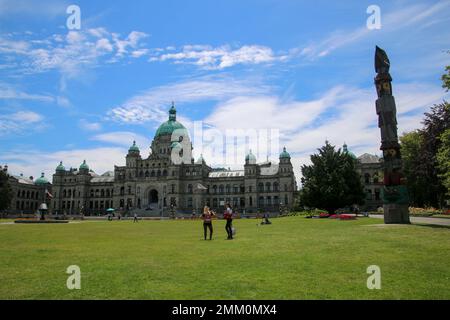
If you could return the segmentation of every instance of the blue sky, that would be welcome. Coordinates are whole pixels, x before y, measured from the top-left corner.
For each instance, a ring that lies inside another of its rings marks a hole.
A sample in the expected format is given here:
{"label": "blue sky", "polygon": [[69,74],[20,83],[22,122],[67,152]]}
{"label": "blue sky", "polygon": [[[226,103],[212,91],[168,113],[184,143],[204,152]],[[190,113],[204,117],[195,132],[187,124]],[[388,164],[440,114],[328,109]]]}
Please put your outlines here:
{"label": "blue sky", "polygon": [[[44,1],[0,0],[0,163],[8,163],[12,172],[36,176],[42,171],[49,177],[61,159],[67,167],[78,167],[85,158],[95,172],[102,173],[124,163],[124,155],[135,138],[146,157],[150,143],[159,124],[166,119],[171,100],[176,102],[179,120],[192,131],[194,121],[203,121],[210,129],[278,129],[280,133],[280,150],[285,144],[292,155],[298,178],[301,164],[308,162],[308,156],[327,139],[338,147],[346,142],[354,153],[379,153],[379,133],[376,125],[373,57],[375,44],[381,46],[389,54],[398,110],[400,133],[418,128],[423,114],[431,105],[449,97],[441,87],[440,77],[450,58],[445,51],[450,49],[450,1],[219,1]],[[81,8],[81,30],[68,31],[66,8],[73,3]],[[370,31],[366,26],[368,5],[380,6],[382,28]],[[266,156],[261,153],[258,157],[262,162]]]}

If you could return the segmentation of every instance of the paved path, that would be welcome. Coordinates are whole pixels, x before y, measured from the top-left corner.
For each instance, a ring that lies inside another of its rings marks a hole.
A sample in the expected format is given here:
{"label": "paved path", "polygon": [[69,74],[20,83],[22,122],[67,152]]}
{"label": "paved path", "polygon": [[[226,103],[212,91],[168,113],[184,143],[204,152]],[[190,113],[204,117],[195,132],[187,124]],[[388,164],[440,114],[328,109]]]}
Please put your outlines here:
{"label": "paved path", "polygon": [[[442,218],[422,217],[410,217],[411,222],[414,224],[428,224],[433,225],[450,226],[450,219],[446,218]],[[383,215],[370,215],[371,218],[376,218],[383,219]]]}

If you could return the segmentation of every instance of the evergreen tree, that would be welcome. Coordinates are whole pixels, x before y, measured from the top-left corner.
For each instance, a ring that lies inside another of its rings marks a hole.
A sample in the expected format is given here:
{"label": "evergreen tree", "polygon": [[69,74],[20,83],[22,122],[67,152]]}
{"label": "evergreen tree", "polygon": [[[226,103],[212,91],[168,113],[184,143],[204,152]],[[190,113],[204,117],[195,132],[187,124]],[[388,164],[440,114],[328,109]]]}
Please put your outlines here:
{"label": "evergreen tree", "polygon": [[326,210],[332,215],[337,209],[356,204],[362,204],[365,196],[359,175],[356,170],[356,159],[339,149],[336,151],[334,146],[330,145],[327,140],[325,144],[322,148],[318,149],[318,153],[311,156],[312,165],[303,165],[301,169],[303,177],[301,179],[303,187],[301,191],[301,200],[302,204],[307,206]]}
{"label": "evergreen tree", "polygon": [[448,197],[450,194],[450,129],[447,129],[440,137],[441,145],[438,151],[437,157],[438,167],[440,172],[438,176],[442,179],[442,183],[446,189]]}
{"label": "evergreen tree", "polygon": [[441,145],[441,135],[448,129],[450,129],[450,104],[444,101],[443,103],[434,105],[429,113],[425,113],[425,118],[423,122],[424,127],[421,131],[423,141],[423,145],[418,156],[420,161],[417,169],[417,173],[425,176],[427,180],[427,198],[425,204],[435,207],[441,207],[443,204],[446,190],[439,175],[437,156],[438,151]]}
{"label": "evergreen tree", "polygon": [[9,183],[8,176],[6,172],[2,170],[0,170],[0,211],[5,210],[9,207],[13,196],[11,187]]}

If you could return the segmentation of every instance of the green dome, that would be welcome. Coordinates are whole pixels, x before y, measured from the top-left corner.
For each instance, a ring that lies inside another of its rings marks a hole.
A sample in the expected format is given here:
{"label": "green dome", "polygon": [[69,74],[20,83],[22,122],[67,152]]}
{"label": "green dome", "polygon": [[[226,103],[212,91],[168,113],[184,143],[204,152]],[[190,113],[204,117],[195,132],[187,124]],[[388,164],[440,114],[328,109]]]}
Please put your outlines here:
{"label": "green dome", "polygon": [[343,153],[346,153],[347,154],[354,159],[358,159],[357,158],[352,152],[348,150],[348,147],[346,143],[344,143],[343,148]]}
{"label": "green dome", "polygon": [[256,161],[256,159],[255,155],[253,155],[251,150],[250,150],[245,159],[247,161],[252,160]]}
{"label": "green dome", "polygon": [[290,154],[286,151],[286,146],[285,148],[284,146],[283,151],[280,155],[280,159],[289,159],[291,158]]}
{"label": "green dome", "polygon": [[45,178],[44,173],[41,173],[41,177],[35,180],[35,184],[38,185],[45,185],[49,183],[47,179]]}
{"label": "green dome", "polygon": [[87,164],[85,159],[81,165],[80,165],[79,169],[82,170],[82,169],[89,170],[89,166]]}
{"label": "green dome", "polygon": [[57,166],[56,170],[57,172],[61,171],[65,171],[65,167],[63,165],[62,160],[58,166]]}
{"label": "green dome", "polygon": [[171,108],[169,111],[169,120],[161,124],[159,128],[158,128],[156,132],[155,137],[156,138],[163,135],[171,135],[174,131],[178,129],[182,129],[184,130],[183,134],[187,135],[188,133],[187,129],[180,123],[176,120],[176,110],[173,104]]}
{"label": "green dome", "polygon": [[136,141],[133,141],[133,145],[129,148],[129,152],[140,152],[140,150],[138,146],[136,145]]}

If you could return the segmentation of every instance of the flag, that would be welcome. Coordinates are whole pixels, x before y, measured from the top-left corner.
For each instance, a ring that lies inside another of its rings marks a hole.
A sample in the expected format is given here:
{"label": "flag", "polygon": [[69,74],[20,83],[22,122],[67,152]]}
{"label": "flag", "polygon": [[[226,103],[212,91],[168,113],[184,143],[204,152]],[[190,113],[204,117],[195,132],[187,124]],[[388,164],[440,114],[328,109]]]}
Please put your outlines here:
{"label": "flag", "polygon": [[45,189],[45,193],[48,198],[52,199],[53,197],[53,195],[47,190],[49,189]]}

